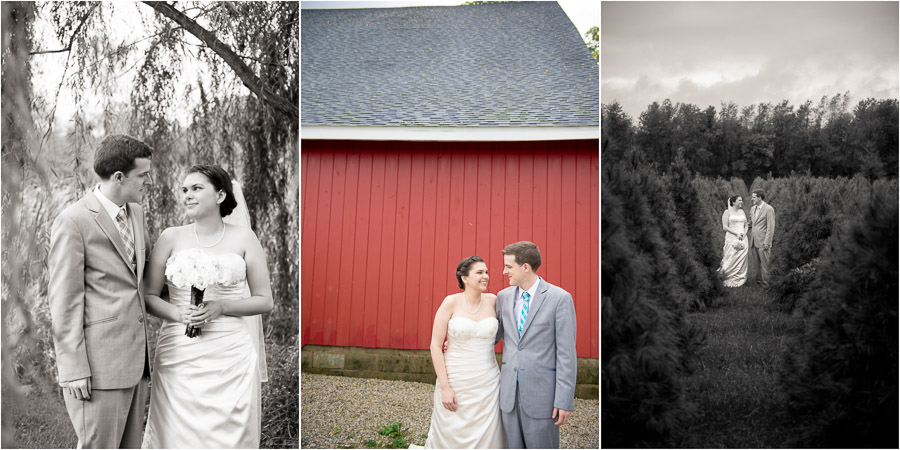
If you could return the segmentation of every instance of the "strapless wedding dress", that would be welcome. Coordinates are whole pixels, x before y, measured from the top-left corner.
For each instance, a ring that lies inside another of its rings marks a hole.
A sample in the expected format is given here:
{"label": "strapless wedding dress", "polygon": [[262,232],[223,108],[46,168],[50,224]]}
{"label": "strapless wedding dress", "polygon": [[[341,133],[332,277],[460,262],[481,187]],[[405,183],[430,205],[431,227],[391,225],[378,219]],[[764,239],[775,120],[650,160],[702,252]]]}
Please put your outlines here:
{"label": "strapless wedding dress", "polygon": [[[739,238],[730,233],[725,233],[725,241],[723,251],[723,259],[719,270],[724,276],[723,284],[727,287],[738,287],[744,285],[747,279],[748,268],[749,240],[748,236],[744,237],[743,241],[739,241]],[[744,229],[746,222],[746,217],[742,214],[730,214],[727,220],[728,226],[734,229]]]}
{"label": "strapless wedding dress", "polygon": [[448,322],[447,339],[447,350],[444,356],[449,382],[456,395],[458,408],[454,413],[448,410],[442,405],[440,381],[436,382],[433,411],[425,448],[507,448],[507,442],[501,421],[499,402],[499,383],[500,375],[494,351],[494,341],[498,327],[497,318],[487,318],[477,322],[467,318],[454,317]]}
{"label": "strapless wedding dress", "polygon": [[[159,331],[151,383],[149,414],[143,448],[259,448],[260,434],[260,378],[257,366],[257,352],[243,318],[223,315],[202,326],[202,334],[194,338],[185,337],[185,324],[165,321]],[[242,299],[246,282],[246,264],[242,256],[232,253],[208,255],[215,260],[220,280],[239,280],[229,285],[215,284],[205,290],[204,301]],[[190,304],[190,289],[182,289],[167,281],[171,303],[178,305]]]}

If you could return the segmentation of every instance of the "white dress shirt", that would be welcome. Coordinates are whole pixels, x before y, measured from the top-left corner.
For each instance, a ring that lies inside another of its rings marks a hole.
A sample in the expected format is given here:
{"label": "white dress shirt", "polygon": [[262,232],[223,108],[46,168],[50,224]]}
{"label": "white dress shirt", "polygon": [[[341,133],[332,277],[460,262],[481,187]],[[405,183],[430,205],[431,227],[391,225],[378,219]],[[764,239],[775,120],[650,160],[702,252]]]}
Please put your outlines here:
{"label": "white dress shirt", "polygon": [[521,313],[524,303],[523,298],[525,292],[528,292],[532,301],[535,297],[536,292],[539,284],[542,279],[541,277],[538,277],[534,284],[528,289],[524,291],[517,287],[514,307],[515,319],[517,324],[520,317],[521,317]]}
{"label": "white dress shirt", "polygon": [[[120,207],[103,194],[98,185],[94,191],[95,196],[97,197],[101,204],[112,220],[114,224],[118,224],[116,218],[120,210],[125,209],[126,225],[131,229],[130,219],[128,221],[128,214],[126,204],[124,204]],[[134,231],[132,228],[132,236],[134,235]]]}

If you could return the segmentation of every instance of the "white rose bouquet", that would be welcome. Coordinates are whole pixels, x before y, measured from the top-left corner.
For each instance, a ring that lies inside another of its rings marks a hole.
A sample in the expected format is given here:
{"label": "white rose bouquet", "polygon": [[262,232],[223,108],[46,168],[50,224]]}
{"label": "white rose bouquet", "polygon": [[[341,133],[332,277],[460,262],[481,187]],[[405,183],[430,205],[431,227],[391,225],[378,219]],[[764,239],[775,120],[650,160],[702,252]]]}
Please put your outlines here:
{"label": "white rose bouquet", "polygon": [[[176,286],[183,289],[191,288],[191,304],[199,307],[203,307],[203,298],[206,287],[217,283],[219,270],[215,259],[210,253],[195,248],[181,251],[170,257],[167,262],[165,276]],[[201,328],[188,325],[186,329],[185,335],[191,338],[201,335]]]}

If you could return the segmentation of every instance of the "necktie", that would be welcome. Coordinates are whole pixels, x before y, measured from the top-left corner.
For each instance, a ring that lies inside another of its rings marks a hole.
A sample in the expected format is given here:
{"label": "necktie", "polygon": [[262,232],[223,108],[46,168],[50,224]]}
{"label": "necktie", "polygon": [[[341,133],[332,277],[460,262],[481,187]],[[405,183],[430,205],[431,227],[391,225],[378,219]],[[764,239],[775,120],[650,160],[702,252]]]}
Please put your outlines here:
{"label": "necktie", "polygon": [[134,241],[132,233],[126,221],[126,215],[125,208],[123,205],[116,217],[116,224],[126,248],[126,254],[130,263],[134,263]]}
{"label": "necktie", "polygon": [[519,338],[522,335],[529,308],[530,300],[530,295],[527,291],[523,295],[523,303],[518,326]]}

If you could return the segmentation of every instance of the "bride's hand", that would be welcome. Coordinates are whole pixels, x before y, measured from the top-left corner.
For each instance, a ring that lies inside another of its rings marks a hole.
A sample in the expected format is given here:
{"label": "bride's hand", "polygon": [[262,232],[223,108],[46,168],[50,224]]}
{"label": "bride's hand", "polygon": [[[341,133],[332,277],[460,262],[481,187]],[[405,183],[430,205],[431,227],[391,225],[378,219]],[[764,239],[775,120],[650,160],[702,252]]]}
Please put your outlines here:
{"label": "bride's hand", "polygon": [[197,309],[192,314],[190,318],[192,326],[201,326],[209,322],[222,315],[223,311],[223,305],[218,301],[207,301],[202,303],[201,307]]}
{"label": "bride's hand", "polygon": [[186,325],[191,325],[191,317],[193,312],[197,310],[197,306],[193,305],[179,305],[179,314],[180,322]]}
{"label": "bride's hand", "polygon": [[455,396],[455,392],[451,389],[447,388],[448,389],[442,389],[442,394],[441,394],[443,406],[448,410],[454,412],[457,410],[457,401]]}

